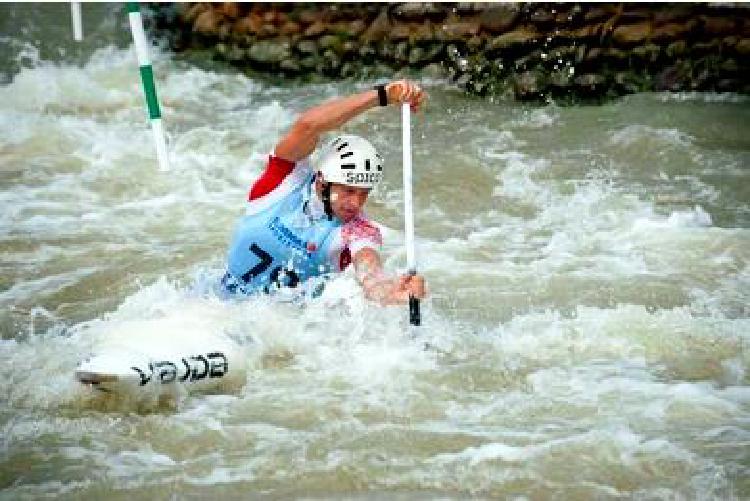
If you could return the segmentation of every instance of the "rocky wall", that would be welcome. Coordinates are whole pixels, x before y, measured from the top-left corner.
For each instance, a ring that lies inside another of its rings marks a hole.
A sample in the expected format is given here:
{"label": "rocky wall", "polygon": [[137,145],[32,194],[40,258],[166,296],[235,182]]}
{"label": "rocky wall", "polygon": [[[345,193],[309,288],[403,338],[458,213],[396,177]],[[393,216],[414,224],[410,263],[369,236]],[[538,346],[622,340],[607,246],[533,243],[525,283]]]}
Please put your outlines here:
{"label": "rocky wall", "polygon": [[290,77],[322,76],[337,79],[392,73],[407,66],[435,75],[446,75],[472,94],[511,97],[524,100],[563,100],[596,99],[640,91],[667,90],[735,91],[750,94],[750,7],[740,4],[548,3],[370,3],[304,4],[282,3],[195,3],[189,4],[155,5],[155,30],[166,37],[175,51],[209,50],[213,56],[242,68],[271,72]]}

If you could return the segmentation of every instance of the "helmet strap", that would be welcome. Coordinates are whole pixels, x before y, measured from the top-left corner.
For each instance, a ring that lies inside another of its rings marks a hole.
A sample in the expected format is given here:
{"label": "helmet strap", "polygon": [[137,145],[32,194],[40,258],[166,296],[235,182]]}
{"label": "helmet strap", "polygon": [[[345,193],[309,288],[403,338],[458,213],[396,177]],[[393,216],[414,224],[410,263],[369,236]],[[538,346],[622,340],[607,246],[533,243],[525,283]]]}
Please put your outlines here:
{"label": "helmet strap", "polygon": [[322,200],[324,208],[325,213],[327,216],[330,222],[333,218],[333,214],[330,197],[331,193],[331,183],[323,181],[323,186],[321,194],[322,194]]}

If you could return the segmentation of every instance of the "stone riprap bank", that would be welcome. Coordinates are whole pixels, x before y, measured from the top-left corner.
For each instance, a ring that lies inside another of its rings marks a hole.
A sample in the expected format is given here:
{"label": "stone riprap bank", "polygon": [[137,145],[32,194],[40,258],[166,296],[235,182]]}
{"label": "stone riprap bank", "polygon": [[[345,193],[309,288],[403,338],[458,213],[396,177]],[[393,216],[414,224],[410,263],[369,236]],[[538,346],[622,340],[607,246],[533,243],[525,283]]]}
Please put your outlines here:
{"label": "stone riprap bank", "polygon": [[729,91],[750,93],[750,6],[741,4],[541,3],[417,3],[359,4],[199,3],[156,6],[156,29],[167,36],[174,50],[208,49],[217,57],[240,67],[292,76],[320,75],[336,79],[381,74],[408,67],[450,76],[471,94],[509,96],[524,100],[598,98],[648,90],[700,91]]}

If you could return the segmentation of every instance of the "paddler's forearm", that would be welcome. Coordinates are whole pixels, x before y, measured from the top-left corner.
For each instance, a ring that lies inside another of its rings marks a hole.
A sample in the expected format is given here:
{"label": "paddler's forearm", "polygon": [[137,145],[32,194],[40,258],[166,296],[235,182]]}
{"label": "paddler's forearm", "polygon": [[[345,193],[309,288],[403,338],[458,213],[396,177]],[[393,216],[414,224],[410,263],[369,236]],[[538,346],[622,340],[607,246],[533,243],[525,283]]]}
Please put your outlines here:
{"label": "paddler's forearm", "polygon": [[405,275],[394,277],[385,276],[382,272],[378,274],[373,274],[359,278],[361,283],[366,297],[384,306],[389,305],[400,305],[407,304],[412,296],[422,300],[425,296],[424,279],[419,276]]}
{"label": "paddler's forearm", "polygon": [[308,156],[315,148],[321,134],[337,128],[361,113],[378,105],[378,94],[376,90],[372,89],[367,91],[341,98],[337,98],[316,106],[305,111],[295,122],[289,132],[279,143],[275,149],[275,155],[290,161],[297,161]]}
{"label": "paddler's forearm", "polygon": [[379,274],[368,274],[364,276],[357,275],[362,286],[366,298],[385,306],[399,303],[394,293],[396,289],[393,279],[381,273]]}
{"label": "paddler's forearm", "polygon": [[362,286],[365,297],[384,306],[389,305],[404,304],[408,299],[408,295],[403,295],[403,285],[398,277],[390,277],[385,274],[378,254],[372,249],[366,248],[355,254],[354,263],[357,279]]}
{"label": "paddler's forearm", "polygon": [[[346,97],[334,99],[306,110],[295,122],[289,131],[276,146],[274,155],[290,161],[296,162],[310,155],[314,150],[321,134],[338,128],[356,116],[380,104],[378,90],[371,89],[366,91]],[[400,80],[385,85],[388,104],[410,103],[414,111],[418,110],[425,97],[425,92],[417,85],[405,80]]]}
{"label": "paddler's forearm", "polygon": [[338,128],[356,116],[378,105],[378,95],[376,90],[370,88],[370,90],[342,98],[337,98],[326,102],[309,109],[302,114],[298,120],[319,134]]}
{"label": "paddler's forearm", "polygon": [[[296,122],[320,134],[335,129],[367,110],[379,105],[379,95],[377,89],[371,89],[366,91],[346,97],[334,99],[309,109],[303,113]],[[398,104],[409,101],[416,110],[425,97],[423,90],[418,86],[405,80],[400,80],[384,85],[387,104]]]}
{"label": "paddler's forearm", "polygon": [[390,281],[383,272],[379,256],[373,249],[366,248],[361,250],[354,255],[353,263],[356,273],[356,278],[362,286],[365,296],[369,299],[384,305],[389,304],[388,301],[391,295],[392,287]]}

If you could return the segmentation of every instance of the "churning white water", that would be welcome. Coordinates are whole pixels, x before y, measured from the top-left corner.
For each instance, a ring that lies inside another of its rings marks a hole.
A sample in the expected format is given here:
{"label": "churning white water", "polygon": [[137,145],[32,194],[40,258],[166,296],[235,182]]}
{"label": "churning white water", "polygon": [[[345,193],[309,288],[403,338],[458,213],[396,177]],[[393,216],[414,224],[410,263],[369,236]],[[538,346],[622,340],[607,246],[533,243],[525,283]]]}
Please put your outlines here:
{"label": "churning white water", "polygon": [[[425,111],[413,121],[417,254],[432,293],[423,306],[424,326],[410,331],[405,309],[368,304],[349,273],[331,281],[323,296],[300,304],[268,300],[223,301],[212,291],[223,270],[226,244],[249,187],[277,139],[305,106],[370,87],[373,82],[303,84],[248,77],[223,67],[198,66],[153,48],[154,67],[169,143],[171,171],[160,173],[144,110],[135,55],[127,43],[102,43],[79,58],[43,56],[18,33],[6,36],[5,81],[0,87],[0,437],[0,499],[59,497],[71,499],[231,497],[397,499],[509,498],[548,499],[740,499],[750,496],[750,334],[750,100],[738,95],[672,94],[634,95],[601,106],[537,107],[469,98],[443,81],[423,80],[431,98]],[[246,379],[216,395],[179,395],[172,401],[103,401],[73,380],[74,368],[96,343],[140,321],[166,319],[188,335],[210,328],[225,332],[247,347]],[[368,202],[368,213],[384,226],[386,267],[393,272],[404,268],[399,111],[374,109],[346,126],[346,131],[370,137],[386,158],[386,180]]]}

